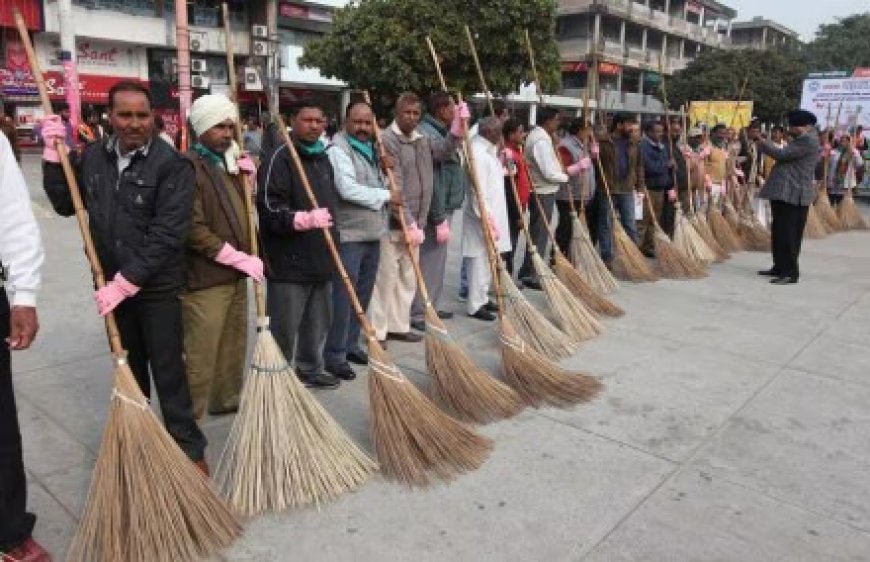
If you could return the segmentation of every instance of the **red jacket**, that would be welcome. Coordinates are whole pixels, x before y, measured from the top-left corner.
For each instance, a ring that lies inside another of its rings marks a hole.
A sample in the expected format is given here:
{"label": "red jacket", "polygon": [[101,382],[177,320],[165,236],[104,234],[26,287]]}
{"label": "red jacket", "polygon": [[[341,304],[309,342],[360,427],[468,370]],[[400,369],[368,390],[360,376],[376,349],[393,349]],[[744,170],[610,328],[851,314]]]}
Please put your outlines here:
{"label": "red jacket", "polygon": [[527,165],[523,156],[522,151],[515,147],[506,145],[504,151],[508,159],[512,161],[515,165],[517,173],[514,177],[519,195],[520,200],[524,211],[527,206],[530,196],[530,183]]}

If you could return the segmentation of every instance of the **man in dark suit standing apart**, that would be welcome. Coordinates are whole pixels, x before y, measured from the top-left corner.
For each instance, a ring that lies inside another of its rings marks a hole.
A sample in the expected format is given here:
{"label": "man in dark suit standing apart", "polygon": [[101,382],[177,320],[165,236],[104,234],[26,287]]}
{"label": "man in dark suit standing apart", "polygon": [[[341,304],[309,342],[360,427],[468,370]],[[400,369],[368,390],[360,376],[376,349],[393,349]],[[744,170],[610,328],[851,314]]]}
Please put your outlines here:
{"label": "man in dark suit standing apart", "polygon": [[772,276],[771,284],[783,285],[797,283],[799,278],[798,259],[809,207],[816,197],[814,171],[819,155],[819,143],[815,127],[816,117],[806,110],[798,110],[788,113],[789,132],[794,140],[782,149],[772,142],[761,137],[758,129],[748,129],[750,140],[756,141],[759,154],[767,154],[776,162],[758,197],[770,200],[772,212],[771,234],[772,242],[773,268],[760,271],[759,275]]}

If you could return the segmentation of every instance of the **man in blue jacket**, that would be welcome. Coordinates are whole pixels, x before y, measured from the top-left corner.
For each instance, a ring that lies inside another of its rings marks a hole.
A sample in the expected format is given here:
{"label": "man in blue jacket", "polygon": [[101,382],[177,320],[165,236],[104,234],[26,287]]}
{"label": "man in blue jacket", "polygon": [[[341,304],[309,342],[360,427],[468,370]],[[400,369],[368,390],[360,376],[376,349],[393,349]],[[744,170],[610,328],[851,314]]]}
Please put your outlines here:
{"label": "man in blue jacket", "polygon": [[[652,121],[645,126],[644,135],[640,143],[640,149],[645,175],[645,181],[653,209],[663,229],[667,231],[672,227],[674,220],[674,203],[676,199],[676,191],[674,187],[674,161],[671,156],[664,134],[664,125],[658,121]],[[648,208],[644,208],[643,221],[640,229],[641,233],[641,251],[650,258],[654,255],[654,230],[653,221]]]}

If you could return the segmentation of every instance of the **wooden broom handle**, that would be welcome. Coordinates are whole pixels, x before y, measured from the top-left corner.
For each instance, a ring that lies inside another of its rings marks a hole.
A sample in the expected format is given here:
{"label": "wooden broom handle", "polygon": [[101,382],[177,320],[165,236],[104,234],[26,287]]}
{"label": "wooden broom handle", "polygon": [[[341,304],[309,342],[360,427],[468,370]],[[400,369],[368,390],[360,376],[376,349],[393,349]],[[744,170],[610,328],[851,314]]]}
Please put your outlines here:
{"label": "wooden broom handle", "polygon": [[[397,213],[403,239],[417,280],[418,288],[427,306],[431,306],[432,304],[429,292],[423,275],[418,256],[413,251],[414,247],[410,239],[407,227],[407,222],[405,217],[403,208],[399,207]],[[383,163],[386,152],[382,141],[381,132],[376,119],[373,119],[373,128],[375,135],[377,151]],[[388,181],[390,193],[395,197],[400,194],[395,177],[394,171],[390,168],[385,167],[386,174]],[[365,102],[371,106],[371,101],[368,91],[363,91]]]}
{"label": "wooden broom handle", "polygon": [[[334,263],[344,284],[352,305],[362,328],[369,340],[376,340],[376,333],[365,313],[352,282],[342,261],[335,242],[328,227],[321,229]],[[279,134],[287,147],[293,163],[297,170],[305,192],[314,209],[320,208],[318,202],[310,184],[302,162],[282,120],[276,114],[274,118]]]}
{"label": "wooden broom handle", "polygon": [[486,82],[479,59],[472,33],[468,25],[464,25],[465,33],[479,79],[484,91],[489,109],[491,115],[495,116],[491,93],[486,83]]}
{"label": "wooden broom handle", "polygon": [[[234,58],[234,48],[230,26],[228,5],[225,1],[222,5],[227,66],[231,101],[238,107],[237,90],[237,79]],[[240,170],[245,194],[244,199],[250,243],[251,254],[255,256],[259,254],[257,229],[253,202],[254,192],[251,178],[244,172]],[[262,283],[254,281],[254,292],[257,318],[264,318],[266,314],[265,292]],[[236,115],[235,132],[236,141],[241,149],[243,143],[243,139],[240,116]]]}
{"label": "wooden broom handle", "polygon": [[[85,252],[91,268],[93,277],[97,288],[101,288],[106,285],[105,276],[92,239],[88,224],[88,219],[74,171],[70,162],[67,149],[63,139],[56,139],[55,148],[59,155],[85,248]],[[18,9],[13,8],[15,22],[22,42],[25,48],[29,65],[37,85],[43,111],[47,114],[52,114],[52,109],[44,79],[30,39],[26,24]],[[117,356],[121,356],[125,353],[114,315],[111,311],[105,318],[106,329],[112,352]]]}

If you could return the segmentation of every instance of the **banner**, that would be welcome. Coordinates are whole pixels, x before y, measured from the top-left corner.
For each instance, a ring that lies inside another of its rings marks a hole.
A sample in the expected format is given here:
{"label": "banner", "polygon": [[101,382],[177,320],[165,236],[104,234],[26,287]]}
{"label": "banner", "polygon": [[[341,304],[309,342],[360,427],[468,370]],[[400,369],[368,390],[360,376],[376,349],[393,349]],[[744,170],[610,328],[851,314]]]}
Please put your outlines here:
{"label": "banner", "polygon": [[711,127],[721,123],[727,126],[742,127],[747,126],[752,120],[753,101],[747,100],[743,101],[738,104],[737,100],[710,100],[708,101],[691,101],[689,110],[690,124],[693,126],[703,123]]}
{"label": "banner", "polygon": [[870,77],[864,78],[848,78],[824,79],[809,79],[804,81],[801,102],[801,108],[811,112],[816,115],[820,127],[834,127],[839,107],[839,123],[835,125],[837,130],[852,129],[858,125],[862,125],[864,129],[870,128]]}

